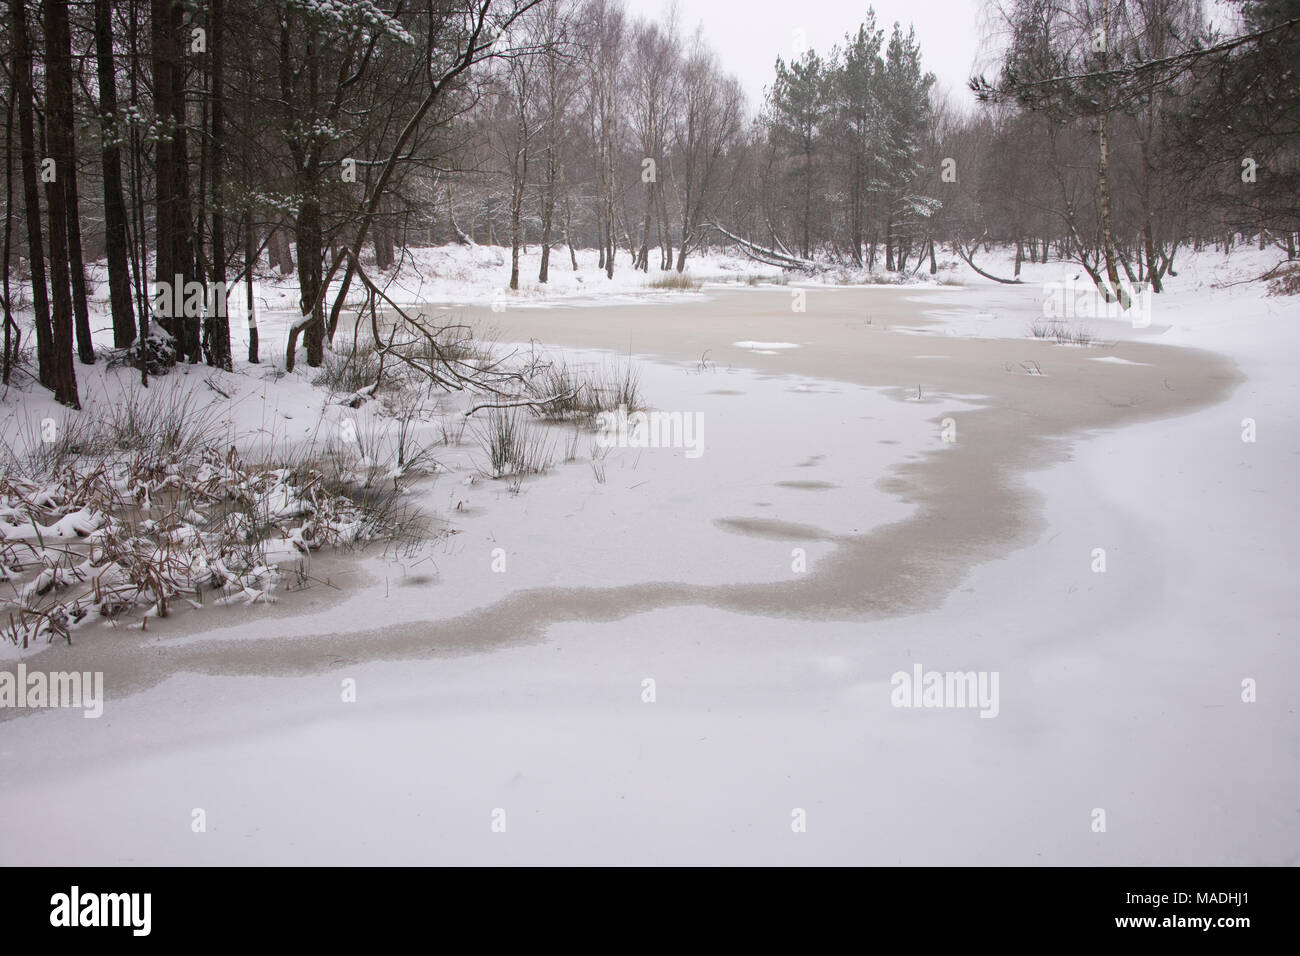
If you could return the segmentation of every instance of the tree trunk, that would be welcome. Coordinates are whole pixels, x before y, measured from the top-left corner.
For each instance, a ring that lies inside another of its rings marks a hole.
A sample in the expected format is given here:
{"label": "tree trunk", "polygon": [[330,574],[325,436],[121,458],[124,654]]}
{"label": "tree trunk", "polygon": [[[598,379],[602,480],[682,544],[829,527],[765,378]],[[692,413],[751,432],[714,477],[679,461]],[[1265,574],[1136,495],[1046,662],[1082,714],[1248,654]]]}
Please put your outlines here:
{"label": "tree trunk", "polygon": [[[448,216],[449,222],[454,239],[458,244],[467,246],[473,244],[473,240],[471,236],[465,233],[459,225],[455,217],[450,185],[449,184],[446,191]],[[471,232],[475,225],[471,223]]]}
{"label": "tree trunk", "polygon": [[279,271],[281,275],[288,275],[294,271],[294,262],[287,235],[283,229],[275,228],[268,243],[268,255],[271,266]]}
{"label": "tree trunk", "polygon": [[564,204],[564,214],[563,221],[565,242],[570,255],[572,269],[573,273],[578,271],[578,261],[576,255],[576,251],[571,238],[571,205],[566,197]]}
{"label": "tree trunk", "polygon": [[804,174],[804,199],[802,245],[801,251],[802,257],[806,260],[810,258],[810,228],[812,181],[812,150],[809,146],[805,149]]}
{"label": "tree trunk", "polygon": [[522,242],[522,208],[527,179],[528,165],[529,132],[527,123],[528,89],[527,76],[524,64],[512,63],[511,68],[513,76],[516,117],[514,150],[510,160],[511,183],[511,270],[509,288],[515,291],[519,288],[519,265]]}
{"label": "tree trunk", "polygon": [[1103,290],[1107,301],[1120,297],[1120,286],[1112,226],[1109,176],[1108,137],[1108,113],[1104,111],[1099,115],[1098,134],[1099,155],[1098,176],[1098,186],[1105,267],[1109,290]]}
{"label": "tree trunk", "polygon": [[557,178],[554,143],[548,151],[546,181],[542,209],[542,231],[539,276],[539,283],[547,284],[549,276],[549,266],[552,238],[552,227],[555,205],[555,194]]}
{"label": "tree trunk", "polygon": [[615,257],[617,242],[614,232],[614,225],[612,213],[607,220],[605,232],[606,240],[605,271],[608,279],[612,279],[614,273]]}
{"label": "tree trunk", "polygon": [[58,167],[71,152],[72,111],[71,37],[66,0],[43,0],[45,27],[47,86],[47,143],[51,156],[56,158],[54,181],[46,183],[50,233],[49,253],[51,274],[52,314],[52,373],[56,400],[72,408],[79,408],[73,358],[73,307],[70,282],[66,193],[67,170]]}
{"label": "tree trunk", "polygon": [[343,307],[352,282],[355,275],[356,261],[350,256],[331,309],[326,329],[326,341],[332,346]]}
{"label": "tree trunk", "polygon": [[225,143],[224,120],[224,0],[212,0],[211,8],[212,48],[211,136],[212,244],[212,274],[215,290],[211,298],[215,313],[208,316],[205,336],[207,343],[206,356],[210,365],[230,371],[233,365],[226,291],[224,185],[224,149]]}
{"label": "tree trunk", "polygon": [[655,189],[653,182],[647,193],[646,205],[640,249],[638,266],[642,272],[648,273],[648,258],[653,221],[653,210],[654,206],[653,197]]}
{"label": "tree trunk", "polygon": [[69,145],[68,162],[68,174],[63,183],[67,221],[69,261],[74,311],[76,343],[79,360],[84,364],[94,364],[94,349],[89,319],[88,302],[80,223],[78,188],[76,174],[75,126],[70,125],[67,136]]}
{"label": "tree trunk", "polygon": [[302,202],[296,222],[296,235],[301,310],[303,315],[311,314],[310,320],[303,329],[307,354],[307,362],[310,367],[319,367],[324,361],[324,324],[323,307],[320,294],[323,250],[319,201],[316,197],[318,187],[310,170],[303,177]]}
{"label": "tree trunk", "polygon": [[114,347],[120,349],[128,348],[135,341],[136,333],[127,250],[126,210],[123,193],[119,142],[116,122],[117,106],[111,12],[112,0],[95,0],[94,23],[102,143],[101,156],[105,218],[105,249],[108,271],[110,309],[114,334]]}
{"label": "tree trunk", "polygon": [[377,270],[387,270],[391,268],[396,260],[394,235],[395,231],[392,215],[392,204],[383,199],[379,207],[379,212],[373,229],[372,242],[374,249],[376,266]]}
{"label": "tree trunk", "polygon": [[1158,294],[1163,291],[1162,286],[1161,273],[1158,262],[1151,219],[1148,217],[1144,225],[1144,244],[1147,267],[1146,272],[1147,280],[1150,284],[1153,292]]}
{"label": "tree trunk", "polygon": [[860,269],[863,263],[862,205],[861,201],[862,185],[862,168],[861,154],[855,150],[853,173],[850,188],[852,198],[851,213],[851,230],[852,258],[855,265]]}
{"label": "tree trunk", "polygon": [[607,142],[606,151],[606,167],[605,204],[607,253],[605,261],[605,271],[608,279],[613,279],[617,241],[616,237],[614,171],[613,144]]}
{"label": "tree trunk", "polygon": [[396,258],[392,226],[390,222],[386,221],[376,226],[373,243],[375,248],[376,266],[378,270],[388,270],[394,265]]}
{"label": "tree trunk", "polygon": [[[522,206],[527,164],[526,146],[519,146],[512,164],[511,229],[511,270],[509,284],[509,289],[517,291],[519,287],[520,257],[522,238],[521,230],[522,218]],[[523,125],[521,120],[520,131],[523,136]]]}
{"label": "tree trunk", "polygon": [[[156,148],[156,278],[158,282],[183,285],[195,278],[189,206],[188,158],[184,88],[184,44],[181,5],[173,0],[151,0],[152,56],[155,110],[166,129]],[[159,323],[171,338],[173,352],[160,356],[166,363],[182,356],[196,362],[200,354],[197,329],[185,316],[159,315]]]}
{"label": "tree trunk", "polygon": [[[1106,274],[1110,289],[1105,291],[1106,301],[1121,297],[1112,225],[1109,173],[1109,103],[1104,101],[1098,119],[1098,193]],[[1108,40],[1110,36],[1110,0],[1104,0],[1102,8],[1102,37]],[[1109,46],[1103,43],[1100,69],[1104,72],[1109,68]]]}
{"label": "tree trunk", "polygon": [[13,359],[21,343],[21,333],[13,317],[10,281],[12,225],[13,221],[13,154],[16,101],[15,91],[10,88],[6,108],[5,194],[5,212],[3,242],[3,295],[4,325],[3,384],[7,387],[10,382]]}
{"label": "tree trunk", "polygon": [[[149,369],[148,345],[150,334],[147,283],[147,246],[143,180],[144,150],[139,124],[133,123],[131,127],[130,177],[129,184],[132,205],[130,220],[135,237],[129,234],[139,334],[136,347],[142,387],[148,387]],[[139,110],[139,72],[140,58],[138,51],[140,36],[137,0],[128,0],[129,68],[130,105],[133,111]]]}
{"label": "tree trunk", "polygon": [[252,364],[259,364],[259,337],[255,314],[255,306],[253,274],[257,256],[256,252],[252,213],[250,209],[245,211],[243,228],[245,244],[244,249],[244,263],[248,339],[248,361]]}
{"label": "tree trunk", "polygon": [[34,123],[34,97],[32,77],[32,54],[26,16],[25,0],[10,0],[18,106],[23,186],[37,351],[39,382],[46,387],[54,390],[53,336],[45,266],[40,201],[40,194]]}
{"label": "tree trunk", "polygon": [[659,220],[661,225],[663,240],[661,271],[667,271],[671,269],[673,262],[673,247],[671,227],[667,213],[667,202],[663,189],[656,190],[659,203]]}

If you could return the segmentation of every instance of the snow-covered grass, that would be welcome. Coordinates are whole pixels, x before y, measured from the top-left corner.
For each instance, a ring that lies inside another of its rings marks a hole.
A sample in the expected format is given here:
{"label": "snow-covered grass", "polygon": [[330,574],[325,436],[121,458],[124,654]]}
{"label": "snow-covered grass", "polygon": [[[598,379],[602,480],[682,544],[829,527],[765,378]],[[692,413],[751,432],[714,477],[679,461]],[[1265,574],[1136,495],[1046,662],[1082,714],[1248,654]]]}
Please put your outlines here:
{"label": "snow-covered grass", "polygon": [[554,450],[544,431],[533,425],[528,412],[518,407],[494,408],[488,410],[487,415],[477,424],[476,433],[487,455],[490,476],[494,478],[517,477],[540,474],[546,471],[554,462]]}
{"label": "snow-covered grass", "polygon": [[1035,319],[1030,326],[1030,332],[1035,338],[1051,340],[1059,344],[1069,344],[1085,346],[1093,343],[1094,337],[1090,329],[1086,325],[1070,324],[1059,319],[1049,318]]}
{"label": "snow-covered grass", "polygon": [[649,280],[648,288],[659,290],[698,291],[703,283],[688,274],[671,272]]}
{"label": "snow-covered grass", "polygon": [[537,373],[529,380],[528,389],[534,398],[549,400],[535,410],[548,421],[572,421],[592,425],[601,412],[622,408],[629,411],[641,410],[645,405],[640,390],[640,375],[637,364],[629,360],[604,361],[579,368],[571,366],[562,354],[538,366]]}
{"label": "snow-covered grass", "polygon": [[[320,444],[298,444],[283,455],[274,442],[254,442],[252,433],[236,434],[217,404],[203,404],[203,393],[179,375],[162,379],[147,390],[120,381],[131,372],[104,369],[99,383],[119,387],[111,399],[90,403],[82,411],[38,418],[13,413],[15,442],[5,445],[0,471],[0,611],[9,617],[2,636],[22,646],[59,637],[71,643],[71,631],[98,622],[113,624],[165,616],[177,605],[199,606],[214,593],[215,603],[270,602],[288,564],[305,577],[304,560],[312,551],[382,541],[393,547],[420,544],[427,533],[420,513],[404,499],[398,482],[425,469],[427,453],[409,442],[409,421],[399,420],[394,448],[382,437],[343,427]],[[218,394],[228,394],[208,377],[203,384]]]}

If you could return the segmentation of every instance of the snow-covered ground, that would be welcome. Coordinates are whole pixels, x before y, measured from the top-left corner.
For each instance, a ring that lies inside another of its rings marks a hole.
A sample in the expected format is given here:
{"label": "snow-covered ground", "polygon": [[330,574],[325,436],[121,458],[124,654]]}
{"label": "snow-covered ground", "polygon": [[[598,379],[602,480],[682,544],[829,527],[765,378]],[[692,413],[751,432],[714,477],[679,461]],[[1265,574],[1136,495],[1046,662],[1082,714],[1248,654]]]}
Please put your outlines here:
{"label": "snow-covered ground", "polygon": [[[1294,683],[1300,669],[1289,575],[1297,565],[1298,305],[1253,285],[1214,286],[1264,272],[1279,255],[1249,251],[1231,260],[1188,256],[1143,328],[1122,320],[1089,320],[1096,347],[1038,343],[1029,332],[1064,265],[1026,266],[1021,287],[1000,286],[953,269],[965,286],[807,288],[806,314],[768,315],[791,291],[708,282],[700,292],[585,296],[599,311],[492,312],[479,270],[432,293],[403,279],[404,299],[464,304],[502,322],[505,339],[535,337],[575,365],[619,359],[591,348],[621,337],[625,297],[645,298],[642,390],[656,410],[700,415],[703,455],[676,448],[599,448],[582,433],[576,458],[519,487],[480,477],[472,435],[439,451],[440,472],[420,491],[452,532],[420,557],[321,556],[323,571],[347,583],[287,595],[276,606],[199,611],[135,637],[108,630],[23,657],[32,669],[104,669],[106,702],[98,721],[66,709],[0,721],[0,863],[1121,863],[1300,863]],[[216,379],[230,395],[232,432],[257,425],[293,437],[372,411],[329,406],[303,373],[277,380],[244,366]],[[967,709],[894,707],[892,678],[922,669],[998,674],[995,719]],[[945,552],[910,550],[911,530]],[[979,515],[1003,508],[1010,530]]]}
{"label": "snow-covered ground", "polygon": [[[598,269],[599,253],[593,250],[576,250],[579,269],[573,269],[567,250],[559,247],[552,252],[547,284],[538,283],[540,253],[535,246],[521,256],[520,289],[509,290],[510,250],[502,247],[450,245],[407,250],[392,271],[372,275],[393,302],[418,304],[429,315],[478,307],[495,313],[513,309],[536,309],[560,306],[598,306],[604,304],[666,304],[697,292],[656,288],[655,283],[678,273],[657,270],[658,257],[651,255],[652,270],[648,273],[631,270],[627,253],[619,252],[613,278]],[[254,295],[261,345],[266,355],[282,359],[289,324],[295,320],[298,297],[296,274],[280,276],[271,271],[256,278]],[[743,257],[721,253],[696,253],[688,258],[686,273],[695,282],[711,285],[782,281],[780,270]],[[242,286],[230,290],[229,312],[236,355],[246,352],[247,325],[246,295]],[[361,303],[365,289],[355,281],[349,289],[348,303]]]}

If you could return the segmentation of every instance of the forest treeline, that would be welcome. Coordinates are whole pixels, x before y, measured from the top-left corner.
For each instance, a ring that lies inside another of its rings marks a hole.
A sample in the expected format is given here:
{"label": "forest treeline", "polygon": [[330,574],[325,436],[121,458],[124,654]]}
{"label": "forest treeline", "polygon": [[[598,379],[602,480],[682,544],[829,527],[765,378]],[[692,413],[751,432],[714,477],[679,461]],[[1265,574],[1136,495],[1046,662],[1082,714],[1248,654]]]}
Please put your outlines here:
{"label": "forest treeline", "polygon": [[[259,360],[253,276],[269,268],[297,278],[300,319],[292,325],[286,360],[319,365],[338,328],[346,297],[413,247],[447,242],[500,244],[511,249],[508,286],[547,281],[553,269],[578,269],[577,248],[598,248],[600,270],[683,271],[696,250],[721,242],[788,269],[814,269],[827,263],[894,272],[936,269],[936,247],[952,249],[972,265],[991,243],[1015,245],[1016,264],[1055,256],[1079,263],[1106,296],[1121,301],[1138,282],[1159,291],[1181,248],[1209,243],[1273,242],[1294,259],[1300,222],[1300,0],[1230,0],[1231,21],[1213,23],[1200,0],[989,0],[983,25],[990,70],[961,91],[938,91],[913,31],[867,14],[835,47],[778,57],[762,103],[751,103],[701,35],[674,19],[637,19],[612,0],[8,0],[0,49],[5,170],[3,244],[4,382],[29,336],[35,337],[37,378],[66,405],[77,406],[76,364],[96,362],[91,323],[112,324],[113,342],[148,378],[181,361],[233,367],[228,303],[250,324],[248,362]],[[93,274],[106,276],[107,311],[91,302]],[[522,275],[522,252],[541,248],[538,272]]]}

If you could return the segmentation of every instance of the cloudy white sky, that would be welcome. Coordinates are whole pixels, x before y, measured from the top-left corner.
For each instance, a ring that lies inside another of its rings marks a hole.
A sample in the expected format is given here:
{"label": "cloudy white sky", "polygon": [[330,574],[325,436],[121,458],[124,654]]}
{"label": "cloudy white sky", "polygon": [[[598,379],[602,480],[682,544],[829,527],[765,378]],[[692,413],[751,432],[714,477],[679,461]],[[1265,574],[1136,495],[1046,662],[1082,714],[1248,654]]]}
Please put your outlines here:
{"label": "cloudy white sky", "polygon": [[[740,79],[749,96],[752,110],[761,104],[763,88],[771,82],[776,56],[789,59],[795,30],[802,29],[810,46],[824,53],[860,24],[869,5],[875,8],[878,24],[888,32],[894,22],[915,26],[926,69],[935,74],[941,87],[946,87],[964,104],[971,99],[964,86],[977,59],[981,0],[771,0],[683,0],[677,4],[682,33],[689,34],[698,22],[726,68]],[[627,8],[637,15],[660,18],[668,6],[668,0],[627,0]]]}

